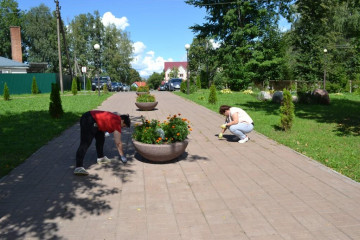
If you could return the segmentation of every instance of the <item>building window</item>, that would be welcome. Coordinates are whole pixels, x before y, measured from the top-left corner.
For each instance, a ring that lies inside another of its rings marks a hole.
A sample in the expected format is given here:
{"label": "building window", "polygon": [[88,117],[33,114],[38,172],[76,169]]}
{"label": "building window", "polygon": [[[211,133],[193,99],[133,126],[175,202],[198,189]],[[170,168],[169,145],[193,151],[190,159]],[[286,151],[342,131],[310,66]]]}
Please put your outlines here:
{"label": "building window", "polygon": [[183,76],[183,74],[179,74],[180,76],[181,79]]}

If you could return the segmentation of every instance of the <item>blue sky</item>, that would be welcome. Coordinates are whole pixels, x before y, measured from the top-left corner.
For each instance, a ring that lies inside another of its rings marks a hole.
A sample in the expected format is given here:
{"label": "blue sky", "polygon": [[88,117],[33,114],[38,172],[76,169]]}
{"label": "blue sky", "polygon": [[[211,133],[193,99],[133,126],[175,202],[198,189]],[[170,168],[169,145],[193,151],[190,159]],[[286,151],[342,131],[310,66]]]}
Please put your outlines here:
{"label": "blue sky", "polygon": [[[104,22],[109,22],[114,23],[120,28],[130,33],[130,39],[134,44],[135,51],[133,67],[140,72],[140,76],[144,76],[150,75],[154,72],[161,72],[164,66],[163,61],[186,61],[186,57],[185,44],[192,42],[195,34],[188,28],[195,24],[200,24],[204,22],[205,10],[184,4],[184,0],[78,0],[59,0],[62,18],[66,24],[76,16],[83,13],[89,13],[93,14],[97,9]],[[20,10],[28,10],[33,7],[36,7],[43,3],[54,11],[56,6],[54,0],[17,0]]]}

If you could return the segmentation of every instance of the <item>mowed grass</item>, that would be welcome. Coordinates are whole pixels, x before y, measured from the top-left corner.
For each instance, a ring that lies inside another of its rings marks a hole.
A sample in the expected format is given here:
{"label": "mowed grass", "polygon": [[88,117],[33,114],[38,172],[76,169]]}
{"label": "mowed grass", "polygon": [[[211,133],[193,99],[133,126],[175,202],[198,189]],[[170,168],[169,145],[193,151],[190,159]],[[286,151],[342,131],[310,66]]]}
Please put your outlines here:
{"label": "mowed grass", "polygon": [[202,90],[193,94],[187,95],[180,92],[176,93],[181,96],[189,99],[218,113],[219,106],[225,104],[232,106],[243,108],[253,119],[255,123],[255,131],[256,131],[313,159],[356,181],[360,182],[360,96],[348,94],[341,95],[331,94],[331,105],[317,105],[295,104],[295,118],[293,126],[290,132],[286,132],[279,130],[280,116],[279,109],[280,105],[269,102],[264,102],[257,100],[256,94],[251,95],[238,92],[234,92],[231,94],[225,94],[217,93],[218,101],[215,105],[208,104],[209,90]]}
{"label": "mowed grass", "polygon": [[61,95],[63,109],[65,113],[61,119],[52,119],[49,113],[50,94],[26,95],[11,95],[11,101],[0,100],[0,178],[4,176],[17,166],[23,162],[33,153],[48,142],[55,137],[60,135],[63,131],[79,121],[79,117],[85,112],[95,108],[112,94],[103,94],[99,97],[96,92],[90,92],[86,93],[81,92],[74,96],[71,94],[66,94]]}

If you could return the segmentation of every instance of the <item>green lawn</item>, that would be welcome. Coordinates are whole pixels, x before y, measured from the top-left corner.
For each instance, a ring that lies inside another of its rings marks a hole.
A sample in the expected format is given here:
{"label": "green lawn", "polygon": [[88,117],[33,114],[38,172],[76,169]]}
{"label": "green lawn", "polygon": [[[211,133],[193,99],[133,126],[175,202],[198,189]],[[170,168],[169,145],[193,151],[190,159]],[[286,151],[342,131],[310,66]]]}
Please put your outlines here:
{"label": "green lawn", "polygon": [[50,94],[26,95],[11,95],[11,101],[5,101],[1,97],[0,105],[0,179],[25,160],[38,149],[52,139],[77,122],[82,114],[87,111],[95,108],[112,94],[98,96],[96,92],[79,92],[78,95],[67,94],[61,95],[62,104],[65,114],[61,119],[52,119],[48,111],[50,99]]}
{"label": "green lawn", "polygon": [[280,105],[269,102],[262,102],[257,100],[256,94],[252,95],[236,92],[229,94],[225,94],[217,93],[218,100],[217,104],[213,105],[207,103],[209,93],[208,90],[202,90],[193,94],[187,95],[180,92],[176,93],[181,96],[189,99],[218,113],[219,106],[225,104],[242,108],[248,112],[255,122],[255,130],[260,133],[305,155],[314,159],[351,178],[356,181],[360,182],[360,96],[347,94],[341,95],[332,94],[330,97],[331,101],[331,105],[313,105],[295,104],[295,118],[293,127],[290,132],[285,132],[278,130],[280,119],[279,109]]}

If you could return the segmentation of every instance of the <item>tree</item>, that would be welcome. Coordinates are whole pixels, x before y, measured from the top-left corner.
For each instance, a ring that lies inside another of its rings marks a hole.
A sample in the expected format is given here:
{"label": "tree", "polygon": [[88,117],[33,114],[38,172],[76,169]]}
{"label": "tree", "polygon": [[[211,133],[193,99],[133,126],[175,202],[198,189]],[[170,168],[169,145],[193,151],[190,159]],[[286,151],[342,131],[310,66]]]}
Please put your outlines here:
{"label": "tree", "polygon": [[[261,47],[266,35],[270,31],[276,31],[279,13],[285,13],[289,7],[291,0],[286,0],[264,1],[266,0],[254,1],[250,0],[225,2],[221,3],[217,1],[201,0],[187,0],[186,3],[201,8],[205,8],[208,14],[206,18],[207,22],[202,25],[195,25],[190,28],[196,33],[199,38],[213,38],[222,44],[216,51],[217,59],[221,64],[218,67],[222,68],[223,72],[228,79],[230,88],[237,90],[245,88],[253,81],[257,70],[256,68],[251,68],[252,63],[255,59],[253,54],[258,54],[262,51]],[[270,53],[268,57],[273,57]],[[263,60],[259,57],[258,60]]]}
{"label": "tree", "polygon": [[92,87],[90,78],[88,78],[86,82],[86,90],[89,91],[90,91]]}
{"label": "tree", "polygon": [[173,67],[170,72],[169,75],[170,80],[172,78],[178,78],[179,69],[177,67]]}
{"label": "tree", "polygon": [[280,118],[281,116],[280,122],[280,126],[284,131],[288,131],[291,130],[293,124],[294,116],[294,105],[292,101],[292,97],[289,91],[285,89],[283,91],[283,100],[280,109]]}
{"label": "tree", "polygon": [[77,79],[74,77],[72,81],[72,83],[71,90],[73,95],[76,95],[78,91],[77,86]]}
{"label": "tree", "polygon": [[209,98],[208,99],[208,103],[212,104],[216,104],[217,100],[216,88],[214,84],[212,84],[210,88]]}
{"label": "tree", "polygon": [[160,85],[161,83],[164,79],[164,71],[163,73],[159,73],[153,72],[153,74],[148,78],[147,83],[151,89],[157,89]]}
{"label": "tree", "polygon": [[32,94],[38,94],[39,92],[36,80],[36,77],[34,76],[33,75],[32,84],[31,90]]}
{"label": "tree", "polygon": [[52,90],[51,91],[50,97],[49,112],[52,118],[61,118],[64,113],[62,106],[59,87],[56,83],[52,83],[51,86]]}
{"label": "tree", "polygon": [[31,8],[24,16],[23,28],[24,32],[24,42],[26,45],[25,54],[29,62],[44,62],[48,63],[47,72],[58,72],[58,67],[59,65],[58,60],[57,33],[56,18],[54,14],[51,14],[49,7],[41,3],[38,7]]}
{"label": "tree", "polygon": [[12,58],[11,51],[10,27],[11,26],[21,26],[22,20],[23,12],[18,9],[18,4],[16,1],[12,0],[0,0],[0,56],[11,59]]}
{"label": "tree", "polygon": [[130,85],[135,82],[141,82],[142,80],[140,76],[139,72],[132,68],[130,68],[129,73],[129,79],[127,79],[123,82],[125,83],[129,85]]}
{"label": "tree", "polygon": [[6,82],[4,84],[3,97],[5,101],[6,101],[10,100],[10,96],[9,89]]}

